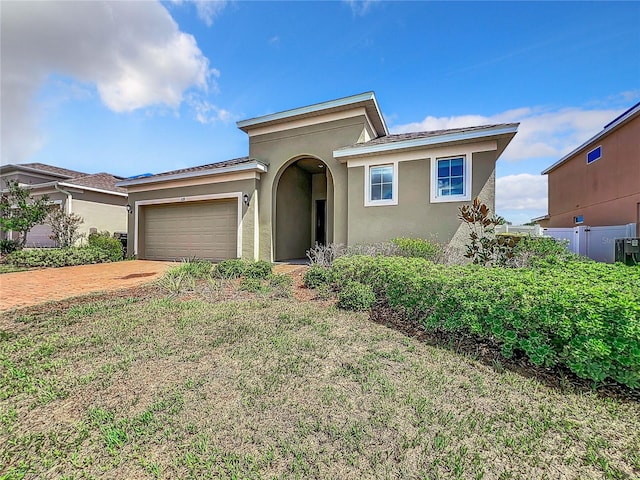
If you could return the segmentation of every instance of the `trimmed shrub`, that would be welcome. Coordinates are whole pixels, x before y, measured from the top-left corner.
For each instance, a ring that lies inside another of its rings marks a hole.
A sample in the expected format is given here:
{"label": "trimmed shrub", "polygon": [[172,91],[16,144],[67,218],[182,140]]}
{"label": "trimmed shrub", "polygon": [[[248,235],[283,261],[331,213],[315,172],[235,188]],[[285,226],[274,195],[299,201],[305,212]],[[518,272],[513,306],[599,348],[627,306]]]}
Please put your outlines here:
{"label": "trimmed shrub", "polygon": [[355,281],[368,285],[392,307],[421,323],[428,330],[472,334],[497,342],[506,358],[520,351],[535,365],[564,365],[580,377],[600,382],[610,379],[632,388],[640,387],[640,268],[620,264],[610,265],[593,262],[577,262],[547,263],[536,268],[489,268],[473,265],[449,267],[419,259],[350,257],[336,260],[333,268],[336,281],[345,287]]}
{"label": "trimmed shrub", "polygon": [[230,259],[219,262],[216,266],[215,272],[221,277],[226,278],[238,278],[243,275],[246,267],[246,263],[240,259]]}
{"label": "trimmed shrub", "polygon": [[106,231],[98,233],[91,233],[88,237],[88,246],[91,248],[97,248],[108,252],[113,261],[121,260],[123,257],[123,250],[121,242],[117,239],[113,237]]}
{"label": "trimmed shrub", "polygon": [[338,306],[343,309],[355,311],[360,311],[369,309],[375,302],[376,298],[371,286],[358,282],[351,281],[346,283],[338,293]]}
{"label": "trimmed shrub", "polygon": [[25,267],[59,267],[110,262],[121,260],[121,251],[118,252],[110,251],[99,248],[87,246],[88,247],[75,247],[60,249],[51,248],[43,249],[29,249],[16,251],[7,256],[6,262],[16,266]]}
{"label": "trimmed shrub", "polygon": [[303,284],[308,288],[317,288],[322,285],[330,284],[332,281],[332,272],[330,268],[324,267],[318,264],[313,264],[305,273],[303,277]]}
{"label": "trimmed shrub", "polygon": [[273,267],[271,263],[263,260],[257,260],[259,261],[247,262],[243,274],[245,277],[259,279],[267,279],[272,273]]}
{"label": "trimmed shrub", "polygon": [[411,238],[399,237],[391,240],[393,244],[397,245],[399,251],[398,253],[402,256],[416,258],[424,258],[435,262],[442,254],[442,246],[439,244],[428,240],[417,238]]}

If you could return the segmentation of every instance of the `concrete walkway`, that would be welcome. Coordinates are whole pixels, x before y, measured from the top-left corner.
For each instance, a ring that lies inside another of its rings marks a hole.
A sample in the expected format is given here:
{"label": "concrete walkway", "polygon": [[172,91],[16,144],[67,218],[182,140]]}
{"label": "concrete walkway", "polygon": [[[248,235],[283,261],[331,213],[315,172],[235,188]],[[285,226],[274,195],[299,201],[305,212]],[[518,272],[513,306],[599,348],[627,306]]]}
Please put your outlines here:
{"label": "concrete walkway", "polygon": [[15,308],[29,306],[38,304],[53,300],[58,300],[101,291],[105,292],[138,286],[152,281],[159,277],[168,269],[177,264],[170,262],[165,262],[138,260],[120,262],[36,270],[3,274],[0,275],[0,312]]}

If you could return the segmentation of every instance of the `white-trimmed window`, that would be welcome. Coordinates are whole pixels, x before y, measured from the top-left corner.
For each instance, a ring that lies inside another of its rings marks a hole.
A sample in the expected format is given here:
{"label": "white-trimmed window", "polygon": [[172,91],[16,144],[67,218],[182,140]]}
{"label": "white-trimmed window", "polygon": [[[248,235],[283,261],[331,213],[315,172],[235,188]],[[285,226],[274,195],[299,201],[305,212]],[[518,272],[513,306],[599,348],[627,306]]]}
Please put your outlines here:
{"label": "white-trimmed window", "polygon": [[446,202],[467,201],[471,199],[471,168],[470,155],[461,155],[457,156],[432,159],[431,164],[431,202]]}
{"label": "white-trimmed window", "polygon": [[398,201],[398,196],[397,189],[398,181],[397,176],[398,166],[397,161],[393,163],[377,165],[367,165],[365,168],[365,206],[397,205]]}

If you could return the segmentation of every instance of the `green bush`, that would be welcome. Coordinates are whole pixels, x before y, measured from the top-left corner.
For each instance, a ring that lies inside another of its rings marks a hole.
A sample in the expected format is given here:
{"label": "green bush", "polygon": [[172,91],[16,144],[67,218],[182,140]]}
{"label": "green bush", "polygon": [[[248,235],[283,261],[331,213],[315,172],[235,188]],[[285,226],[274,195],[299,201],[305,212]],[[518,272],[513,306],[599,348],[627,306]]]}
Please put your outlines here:
{"label": "green bush", "polygon": [[88,246],[91,248],[96,248],[101,249],[110,253],[110,257],[114,261],[122,259],[123,255],[123,250],[121,241],[111,236],[107,231],[99,233],[91,233],[88,237]]}
{"label": "green bush", "polygon": [[253,293],[266,293],[269,291],[269,287],[264,284],[263,280],[257,278],[249,277],[243,277],[240,283],[239,289],[245,291]]}
{"label": "green bush", "polygon": [[318,264],[312,264],[309,268],[305,273],[303,277],[303,284],[308,288],[317,288],[322,285],[329,284],[332,282],[332,272],[330,268],[325,267]]}
{"label": "green bush", "polygon": [[3,239],[1,240],[0,241],[0,253],[4,254],[8,254],[13,252],[17,250],[19,248],[19,244],[17,241],[8,239]]}
{"label": "green bush", "polygon": [[117,252],[105,250],[100,248],[87,246],[85,247],[72,247],[60,249],[27,249],[14,252],[7,256],[7,263],[15,266],[24,267],[58,267],[111,262],[121,260],[121,251]]}
{"label": "green bush", "polygon": [[176,274],[185,275],[194,278],[206,278],[211,275],[213,267],[212,263],[205,260],[191,259],[183,262],[177,267],[170,269]]}
{"label": "green bush", "polygon": [[492,340],[501,346],[503,355],[509,357],[516,351],[523,352],[533,364],[550,366],[558,364],[565,365],[577,375],[598,382],[610,379],[633,388],[640,387],[640,269],[619,264],[610,265],[593,262],[562,262],[541,264],[538,268],[489,268],[473,265],[455,267],[439,265],[420,259],[347,257],[336,260],[333,267],[337,283],[345,286],[356,280],[368,285],[386,299],[391,307],[422,323],[427,330],[455,332],[477,335]]}
{"label": "green bush", "polygon": [[515,258],[525,258],[525,266],[539,266],[570,261],[577,261],[590,262],[588,258],[580,256],[569,251],[565,242],[557,240],[551,237],[536,237],[526,236],[521,238],[514,248],[514,252]]}
{"label": "green bush", "polygon": [[406,257],[419,258],[424,258],[433,261],[437,260],[442,255],[442,246],[439,244],[428,240],[417,238],[411,238],[399,237],[391,240],[391,242],[399,248],[399,254]]}
{"label": "green bush", "polygon": [[228,259],[218,263],[215,270],[218,275],[224,278],[238,278],[243,275],[246,267],[246,263],[240,259]]}
{"label": "green bush", "polygon": [[272,273],[273,267],[271,263],[263,260],[257,260],[259,261],[247,262],[243,274],[245,277],[259,279],[267,279]]}
{"label": "green bush", "polygon": [[368,310],[375,302],[376,298],[371,286],[359,282],[349,281],[342,287],[338,293],[338,306],[343,309],[355,311]]}

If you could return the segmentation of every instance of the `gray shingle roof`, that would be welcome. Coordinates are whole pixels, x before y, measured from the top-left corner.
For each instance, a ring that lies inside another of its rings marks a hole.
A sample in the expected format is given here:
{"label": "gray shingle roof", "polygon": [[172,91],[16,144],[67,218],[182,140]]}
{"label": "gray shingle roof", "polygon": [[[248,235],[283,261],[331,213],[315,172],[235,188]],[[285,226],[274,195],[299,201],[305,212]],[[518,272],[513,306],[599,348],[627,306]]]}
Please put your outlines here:
{"label": "gray shingle roof", "polygon": [[32,169],[39,170],[43,172],[51,173],[55,175],[62,176],[70,178],[87,175],[87,173],[72,170],[54,166],[40,163],[26,163],[22,164],[15,164],[14,167],[24,167]]}
{"label": "gray shingle roof", "polygon": [[185,173],[195,172],[221,168],[247,163],[252,160],[248,157],[241,157],[235,159],[202,165],[165,172],[153,175],[146,178],[156,177],[160,177]]}
{"label": "gray shingle roof", "polygon": [[510,127],[517,126],[517,123],[507,123],[503,124],[496,124],[476,126],[459,128],[428,131],[406,133],[392,134],[367,141],[363,143],[355,144],[335,149],[338,150],[351,149],[351,148],[377,145],[388,144],[418,139],[442,136],[452,134],[474,132],[499,127]]}
{"label": "gray shingle roof", "polygon": [[115,186],[117,182],[122,180],[122,177],[118,177],[108,173],[103,172],[95,174],[86,175],[66,180],[64,183],[81,187],[95,188],[97,189],[122,193],[127,193],[125,189]]}

